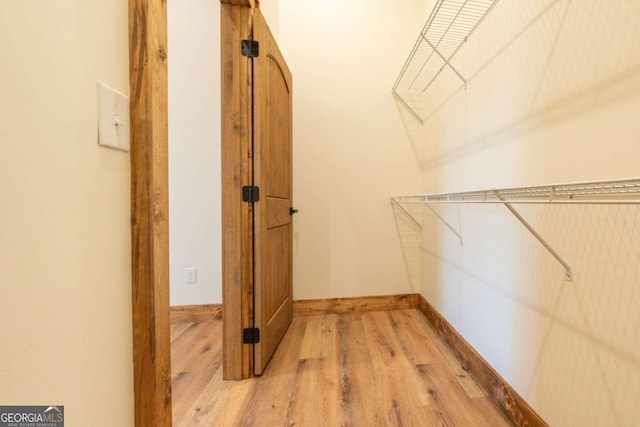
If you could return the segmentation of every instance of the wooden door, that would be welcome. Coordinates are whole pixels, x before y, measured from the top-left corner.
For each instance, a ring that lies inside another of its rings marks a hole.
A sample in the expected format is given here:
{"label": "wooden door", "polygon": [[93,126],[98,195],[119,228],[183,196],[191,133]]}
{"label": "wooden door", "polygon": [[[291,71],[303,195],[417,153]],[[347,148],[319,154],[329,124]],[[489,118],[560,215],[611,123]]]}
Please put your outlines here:
{"label": "wooden door", "polygon": [[292,223],[291,219],[292,195],[292,76],[282,55],[259,9],[255,9],[253,21],[253,39],[259,43],[259,54],[253,61],[253,120],[254,124],[253,165],[254,185],[260,189],[260,200],[254,204],[254,317],[255,327],[260,329],[260,342],[254,345],[254,373],[261,374],[292,320]]}
{"label": "wooden door", "polygon": [[[259,10],[248,0],[221,0],[222,130],[222,225],[223,286],[223,378],[238,380],[262,373],[292,319],[292,227],[290,215],[292,184],[291,166],[292,120],[291,74]],[[258,42],[257,55],[245,44],[248,39]],[[256,339],[255,328],[260,329],[260,341],[256,344],[246,344]],[[250,202],[256,194],[252,187],[259,188],[259,200]]]}

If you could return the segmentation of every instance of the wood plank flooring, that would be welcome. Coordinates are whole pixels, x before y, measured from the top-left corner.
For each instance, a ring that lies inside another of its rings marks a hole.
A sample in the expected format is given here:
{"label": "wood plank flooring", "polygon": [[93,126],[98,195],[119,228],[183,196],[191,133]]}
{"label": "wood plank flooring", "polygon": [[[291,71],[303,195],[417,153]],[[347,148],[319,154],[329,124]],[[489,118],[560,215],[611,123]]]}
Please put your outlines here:
{"label": "wood plank flooring", "polygon": [[241,381],[222,381],[221,348],[222,321],[175,324],[171,326],[173,403],[173,426],[399,426],[511,426],[510,422],[466,372],[449,349],[427,322],[423,314],[415,309],[306,316],[295,317],[279,348],[262,376]]}

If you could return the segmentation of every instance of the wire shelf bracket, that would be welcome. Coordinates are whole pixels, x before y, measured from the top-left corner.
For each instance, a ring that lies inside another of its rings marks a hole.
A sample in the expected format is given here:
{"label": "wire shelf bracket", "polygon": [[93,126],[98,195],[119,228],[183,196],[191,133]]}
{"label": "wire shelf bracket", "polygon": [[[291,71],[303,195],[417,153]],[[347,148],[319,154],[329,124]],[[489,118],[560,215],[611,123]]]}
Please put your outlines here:
{"label": "wire shelf bracket", "polygon": [[556,259],[565,269],[565,280],[571,282],[573,277],[573,273],[571,267],[535,229],[509,202],[505,201],[500,192],[497,189],[495,192],[497,197],[502,201],[504,205],[527,229]]}
{"label": "wire shelf bracket", "polygon": [[392,198],[391,201],[392,205],[400,210],[411,222],[414,226],[420,230],[422,230],[422,227],[419,221],[401,204]]}
{"label": "wire shelf bracket", "polygon": [[513,204],[578,204],[589,205],[602,204],[625,205],[640,205],[640,178],[625,178],[627,179],[608,180],[510,188],[448,193],[436,193],[393,197],[391,201],[397,204],[408,203],[420,203],[428,207],[450,230],[456,234],[462,243],[462,235],[456,231],[454,227],[435,211],[431,205],[436,204],[487,203],[503,204],[554,257],[565,269],[565,280],[572,281],[573,277],[573,271],[568,263],[535,229],[513,206]]}
{"label": "wire shelf bracket", "polygon": [[459,240],[461,245],[463,244],[462,230],[458,231],[442,216],[431,206],[425,202],[425,206],[438,218],[457,236]]}

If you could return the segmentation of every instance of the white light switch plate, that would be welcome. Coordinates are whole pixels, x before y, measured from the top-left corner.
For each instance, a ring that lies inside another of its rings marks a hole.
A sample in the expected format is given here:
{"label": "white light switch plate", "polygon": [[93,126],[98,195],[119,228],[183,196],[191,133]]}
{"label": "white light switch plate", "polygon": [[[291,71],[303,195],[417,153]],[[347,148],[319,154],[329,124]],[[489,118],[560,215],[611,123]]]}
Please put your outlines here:
{"label": "white light switch plate", "polygon": [[99,145],[123,151],[129,151],[130,147],[130,130],[129,99],[124,95],[98,81],[98,112],[99,116],[98,125],[99,130],[98,135],[98,141]]}

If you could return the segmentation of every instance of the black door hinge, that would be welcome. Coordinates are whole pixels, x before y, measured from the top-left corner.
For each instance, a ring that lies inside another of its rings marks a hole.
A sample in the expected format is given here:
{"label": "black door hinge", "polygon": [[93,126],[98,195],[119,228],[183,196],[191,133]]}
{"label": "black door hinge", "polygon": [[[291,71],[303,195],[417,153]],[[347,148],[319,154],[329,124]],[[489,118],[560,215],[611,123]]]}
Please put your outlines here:
{"label": "black door hinge", "polygon": [[244,329],[243,330],[243,335],[242,340],[243,344],[256,344],[260,342],[260,329],[258,328],[246,328]]}
{"label": "black door hinge", "polygon": [[242,189],[242,200],[245,202],[254,203],[259,201],[259,187],[251,185],[252,186],[243,186]]}
{"label": "black door hinge", "polygon": [[258,41],[252,40],[241,40],[241,52],[243,56],[247,57],[254,58],[259,56],[259,45]]}

